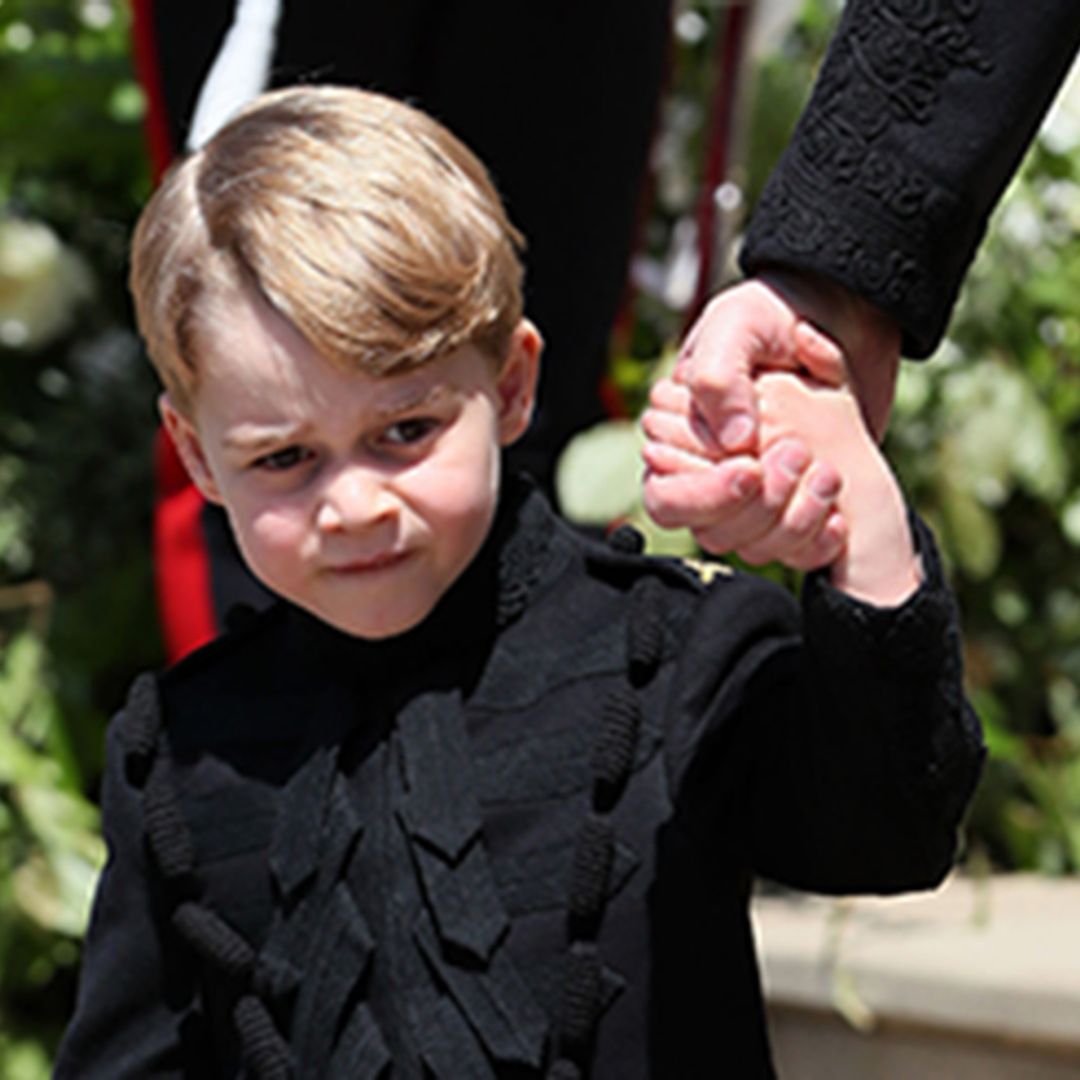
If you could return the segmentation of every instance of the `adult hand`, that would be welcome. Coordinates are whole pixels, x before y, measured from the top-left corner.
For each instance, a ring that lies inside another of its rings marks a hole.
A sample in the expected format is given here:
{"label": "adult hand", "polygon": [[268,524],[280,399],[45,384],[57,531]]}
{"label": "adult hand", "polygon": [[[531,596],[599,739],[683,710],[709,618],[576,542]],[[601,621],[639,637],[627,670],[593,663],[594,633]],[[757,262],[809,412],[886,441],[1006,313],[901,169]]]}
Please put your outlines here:
{"label": "adult hand", "polygon": [[[673,378],[657,386],[643,424],[653,446],[647,452],[646,507],[661,526],[690,528],[705,549],[717,554],[733,550],[754,563],[777,557],[789,563],[824,565],[842,549],[844,528],[827,493],[830,486],[819,465],[804,475],[810,455],[787,444],[770,447],[759,461],[759,421],[755,378],[766,371],[797,370],[828,386],[851,385],[870,431],[879,440],[884,434],[893,398],[899,363],[900,332],[887,316],[838,285],[804,274],[784,271],[749,280],[715,296],[687,336]],[[694,447],[683,441],[664,446],[673,415],[685,411]],[[675,399],[671,387],[683,386],[689,397]],[[689,473],[707,468],[709,476],[692,479]],[[680,448],[692,458],[674,459]]]}
{"label": "adult hand", "polygon": [[868,427],[878,441],[883,437],[891,408],[899,364],[900,335],[897,326],[883,312],[841,286],[808,273],[778,270],[733,286],[714,297],[686,337],[680,356],[677,378],[691,388],[696,405],[720,449],[729,454],[752,451],[756,443],[758,416],[752,378],[762,370],[806,370],[815,380],[838,386],[845,377],[845,365]]}

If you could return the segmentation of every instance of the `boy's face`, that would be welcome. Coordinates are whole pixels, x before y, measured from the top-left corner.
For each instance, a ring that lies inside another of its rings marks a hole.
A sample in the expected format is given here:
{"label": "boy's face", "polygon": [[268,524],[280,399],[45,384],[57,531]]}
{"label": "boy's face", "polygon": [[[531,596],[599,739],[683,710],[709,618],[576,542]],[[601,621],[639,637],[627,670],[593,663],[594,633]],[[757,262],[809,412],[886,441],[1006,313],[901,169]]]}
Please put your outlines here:
{"label": "boy's face", "polygon": [[217,331],[199,356],[200,378],[191,417],[184,417],[163,397],[162,414],[195,482],[207,498],[225,507],[246,563],[267,587],[346,633],[373,639],[397,635],[419,624],[476,555],[492,524],[499,484],[499,448],[515,440],[527,426],[533,401],[541,339],[526,321],[515,332],[507,360],[499,371],[488,356],[471,345],[409,372],[381,378],[338,369],[322,358],[288,321],[262,300],[241,294],[215,322]]}

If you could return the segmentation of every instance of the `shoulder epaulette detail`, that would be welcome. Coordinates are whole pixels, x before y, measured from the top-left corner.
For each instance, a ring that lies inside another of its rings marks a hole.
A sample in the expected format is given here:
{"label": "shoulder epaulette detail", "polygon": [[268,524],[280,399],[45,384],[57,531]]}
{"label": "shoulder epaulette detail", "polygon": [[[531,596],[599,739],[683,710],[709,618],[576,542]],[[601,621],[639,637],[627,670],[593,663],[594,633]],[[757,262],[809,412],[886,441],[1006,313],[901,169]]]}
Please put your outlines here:
{"label": "shoulder epaulette detail", "polygon": [[681,564],[686,567],[695,574],[703,584],[709,585],[718,577],[730,577],[735,573],[730,566],[722,562],[692,558],[687,557],[680,560]]}

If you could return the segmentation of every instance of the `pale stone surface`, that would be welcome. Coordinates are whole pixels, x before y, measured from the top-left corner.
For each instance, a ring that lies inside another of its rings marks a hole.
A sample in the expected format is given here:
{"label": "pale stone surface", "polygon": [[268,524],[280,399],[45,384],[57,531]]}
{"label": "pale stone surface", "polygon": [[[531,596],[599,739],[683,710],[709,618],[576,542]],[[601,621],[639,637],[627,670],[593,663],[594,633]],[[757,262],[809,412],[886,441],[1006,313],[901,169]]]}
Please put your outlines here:
{"label": "pale stone surface", "polygon": [[[753,906],[764,980],[779,1058],[795,1055],[781,1075],[793,1078],[834,1077],[1014,1077],[1018,1080],[1080,1076],[1080,882],[1011,875],[980,884],[957,876],[935,893],[887,899],[867,898],[839,901],[807,896],[759,897]],[[822,1061],[847,1062],[842,1071],[814,1072],[814,1060]],[[929,1073],[915,1063],[927,1056],[939,1064]],[[856,1025],[879,1033],[870,1038],[858,1035]],[[834,1060],[837,1047],[847,1042],[847,1051]]]}
{"label": "pale stone surface", "polygon": [[775,1064],[781,1080],[1076,1080],[1080,1073],[1080,1060],[1074,1054],[1060,1053],[1049,1047],[1016,1046],[1005,1042],[969,1038],[956,1032],[912,1030],[885,1024],[871,1034],[860,1034],[835,1015],[794,1009],[770,1009],[769,1018]]}

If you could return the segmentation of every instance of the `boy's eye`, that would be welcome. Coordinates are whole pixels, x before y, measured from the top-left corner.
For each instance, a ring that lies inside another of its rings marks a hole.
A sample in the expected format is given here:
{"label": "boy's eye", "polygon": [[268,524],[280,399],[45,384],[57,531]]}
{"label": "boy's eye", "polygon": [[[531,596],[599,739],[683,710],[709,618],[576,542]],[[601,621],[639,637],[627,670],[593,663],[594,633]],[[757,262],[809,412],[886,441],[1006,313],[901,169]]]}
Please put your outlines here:
{"label": "boy's eye", "polygon": [[299,446],[290,446],[265,455],[257,459],[254,463],[256,468],[274,472],[286,471],[299,465],[311,458],[311,451]]}
{"label": "boy's eye", "polygon": [[437,421],[432,418],[417,417],[401,420],[389,426],[383,433],[381,441],[392,446],[408,446],[421,441],[437,428]]}

